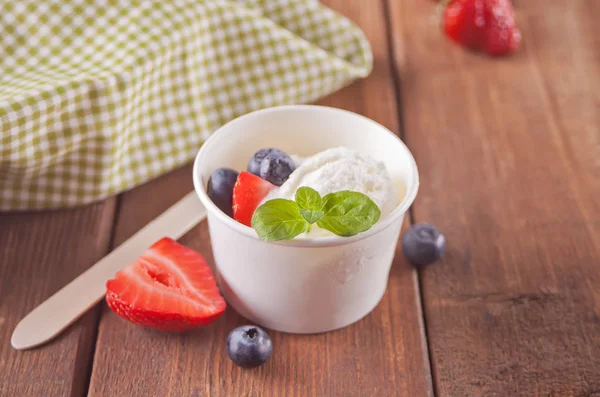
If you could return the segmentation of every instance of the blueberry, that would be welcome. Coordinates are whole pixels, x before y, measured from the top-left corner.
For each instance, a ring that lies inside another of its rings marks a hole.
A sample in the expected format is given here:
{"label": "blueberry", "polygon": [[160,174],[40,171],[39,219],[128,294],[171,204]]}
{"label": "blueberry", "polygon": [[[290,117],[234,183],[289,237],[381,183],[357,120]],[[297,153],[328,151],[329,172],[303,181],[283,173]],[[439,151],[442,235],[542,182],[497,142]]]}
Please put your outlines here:
{"label": "blueberry", "polygon": [[272,353],[273,349],[272,341],[268,335],[264,330],[257,326],[245,325],[234,329],[229,334],[227,338],[227,353],[231,360],[237,365],[244,368],[251,368],[259,366],[265,363],[269,358]]}
{"label": "blueberry", "polygon": [[295,165],[292,159],[285,153],[272,152],[263,159],[260,169],[260,177],[277,186],[281,186],[289,177],[291,173],[295,170]]}
{"label": "blueberry", "polygon": [[402,241],[403,250],[405,255],[413,265],[418,267],[425,266],[438,260],[443,256],[446,246],[446,240],[444,235],[435,227],[429,224],[421,223],[413,226],[405,232]]}
{"label": "blueberry", "polygon": [[265,157],[270,154],[277,154],[281,157],[290,157],[286,153],[279,149],[275,148],[264,148],[255,153],[248,163],[247,171],[257,176],[260,176],[260,171],[261,165]]}
{"label": "blueberry", "polygon": [[229,168],[219,168],[212,173],[209,179],[207,187],[207,194],[215,204],[224,212],[231,217],[233,216],[232,206],[233,190],[235,184],[239,173]]}

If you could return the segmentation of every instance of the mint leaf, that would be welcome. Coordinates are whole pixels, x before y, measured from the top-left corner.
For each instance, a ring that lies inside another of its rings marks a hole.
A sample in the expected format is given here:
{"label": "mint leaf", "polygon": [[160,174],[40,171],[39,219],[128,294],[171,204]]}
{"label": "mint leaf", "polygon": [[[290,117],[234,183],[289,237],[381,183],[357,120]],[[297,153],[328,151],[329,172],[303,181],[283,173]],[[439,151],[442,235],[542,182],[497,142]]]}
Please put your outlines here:
{"label": "mint leaf", "polygon": [[300,187],[295,194],[295,199],[300,209],[300,214],[309,224],[313,224],[323,217],[324,213],[322,210],[323,202],[319,193],[315,190],[309,187]]}
{"label": "mint leaf", "polygon": [[323,211],[318,211],[320,210],[313,211],[305,209],[300,209],[299,211],[301,215],[305,220],[307,222],[311,225],[316,222],[323,217],[324,214]]}
{"label": "mint leaf", "polygon": [[339,192],[327,194],[323,199],[323,209],[324,215],[317,223],[318,226],[340,236],[349,237],[365,231],[369,229],[379,220],[381,213],[377,205],[367,196],[359,192],[347,191],[341,191]]}
{"label": "mint leaf", "polygon": [[295,199],[300,208],[312,210],[316,209],[320,209],[322,206],[322,199],[319,193],[315,190],[309,187],[303,186],[297,190],[295,195]]}
{"label": "mint leaf", "polygon": [[296,191],[295,200],[279,199],[270,200],[257,208],[252,219],[252,226],[263,241],[271,241],[290,240],[302,233],[310,231],[312,224],[316,222],[318,226],[340,236],[349,237],[368,230],[379,220],[381,213],[377,205],[367,196],[361,193],[352,191],[342,191],[329,194],[322,198],[316,190],[306,187],[301,187]]}
{"label": "mint leaf", "polygon": [[272,241],[289,240],[306,231],[309,225],[299,212],[299,207],[297,203],[291,200],[283,199],[272,199],[257,208],[252,218],[252,226],[263,241]]}

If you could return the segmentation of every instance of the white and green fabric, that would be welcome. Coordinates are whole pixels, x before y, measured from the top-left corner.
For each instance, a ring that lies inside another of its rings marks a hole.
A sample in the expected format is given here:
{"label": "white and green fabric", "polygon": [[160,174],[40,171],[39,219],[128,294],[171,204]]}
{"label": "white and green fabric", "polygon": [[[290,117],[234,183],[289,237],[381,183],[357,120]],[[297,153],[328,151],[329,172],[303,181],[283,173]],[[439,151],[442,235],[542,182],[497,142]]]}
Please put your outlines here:
{"label": "white and green fabric", "polygon": [[191,160],[204,140],[218,127],[230,119],[253,110],[274,105],[311,102],[369,73],[372,62],[370,48],[361,31],[345,18],[319,4],[316,0],[140,0],[136,1],[82,0],[2,0],[0,4],[0,182],[0,210],[51,208],[90,203],[133,187]]}

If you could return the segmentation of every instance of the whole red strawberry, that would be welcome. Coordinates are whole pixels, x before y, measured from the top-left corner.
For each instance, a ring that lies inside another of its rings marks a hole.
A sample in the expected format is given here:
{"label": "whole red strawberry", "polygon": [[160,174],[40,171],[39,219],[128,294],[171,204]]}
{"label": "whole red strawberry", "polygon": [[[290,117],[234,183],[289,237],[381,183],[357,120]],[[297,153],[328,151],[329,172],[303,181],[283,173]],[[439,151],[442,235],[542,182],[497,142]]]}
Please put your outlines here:
{"label": "whole red strawberry", "polygon": [[107,284],[106,301],[110,308],[123,318],[142,326],[164,331],[184,331],[209,324],[224,312],[226,304],[220,293],[212,272],[202,255],[184,246],[169,238],[162,238],[145,251],[138,259],[121,270]]}
{"label": "whole red strawberry", "polygon": [[521,34],[516,25],[514,11],[510,0],[450,0],[443,14],[444,32],[453,40],[466,47],[477,51],[481,51],[493,56],[498,56],[511,54],[518,49],[521,39]]}

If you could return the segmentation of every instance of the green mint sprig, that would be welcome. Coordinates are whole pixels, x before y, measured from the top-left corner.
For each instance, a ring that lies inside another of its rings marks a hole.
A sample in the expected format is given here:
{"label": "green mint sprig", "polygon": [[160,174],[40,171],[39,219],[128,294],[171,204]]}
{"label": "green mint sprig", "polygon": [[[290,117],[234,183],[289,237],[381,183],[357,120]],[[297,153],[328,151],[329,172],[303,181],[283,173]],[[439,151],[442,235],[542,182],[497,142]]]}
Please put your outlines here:
{"label": "green mint sprig", "polygon": [[328,194],[323,197],[314,189],[307,187],[300,187],[295,194],[295,200],[279,199],[270,200],[257,208],[252,219],[252,226],[263,241],[271,241],[290,240],[302,233],[310,231],[311,225],[315,224],[339,236],[349,237],[368,230],[379,220],[381,213],[377,205],[367,196],[359,192],[351,191],[341,191]]}

